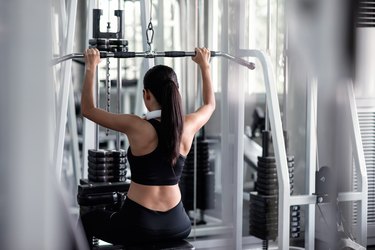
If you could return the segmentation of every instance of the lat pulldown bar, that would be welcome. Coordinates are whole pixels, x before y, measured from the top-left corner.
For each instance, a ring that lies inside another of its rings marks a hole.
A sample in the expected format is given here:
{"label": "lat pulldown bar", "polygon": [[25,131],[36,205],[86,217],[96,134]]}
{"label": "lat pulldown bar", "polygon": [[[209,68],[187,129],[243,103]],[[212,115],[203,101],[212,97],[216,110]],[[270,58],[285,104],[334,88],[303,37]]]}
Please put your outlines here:
{"label": "lat pulldown bar", "polygon": [[[190,52],[188,51],[167,51],[163,52],[100,52],[100,58],[129,58],[142,57],[146,58],[167,57],[191,57],[195,56],[195,51]],[[241,58],[235,57],[229,54],[223,52],[217,51],[211,51],[211,57],[223,57],[233,61],[248,68],[252,70],[255,69],[255,65],[253,62],[249,62]],[[84,53],[72,53],[52,60],[52,65],[55,65],[64,61],[71,59],[84,58]]]}

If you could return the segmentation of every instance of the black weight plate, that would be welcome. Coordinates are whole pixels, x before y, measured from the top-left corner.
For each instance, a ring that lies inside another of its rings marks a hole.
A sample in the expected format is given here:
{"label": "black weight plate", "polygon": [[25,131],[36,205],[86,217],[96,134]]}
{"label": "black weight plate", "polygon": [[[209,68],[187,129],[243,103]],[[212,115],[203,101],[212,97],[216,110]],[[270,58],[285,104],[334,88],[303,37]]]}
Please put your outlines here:
{"label": "black weight plate", "polygon": [[278,206],[277,204],[278,204],[277,202],[271,203],[272,202],[266,203],[268,202],[252,199],[254,200],[250,200],[250,207],[259,207],[265,210],[274,208]]}
{"label": "black weight plate", "polygon": [[108,151],[108,155],[112,157],[120,158],[121,157],[126,157],[126,151],[124,150],[110,150],[112,151]]}
{"label": "black weight plate", "polygon": [[110,41],[109,39],[109,44],[112,45],[119,45],[126,46],[128,45],[128,41],[123,39],[111,39]]}
{"label": "black weight plate", "polygon": [[267,196],[259,194],[256,192],[250,192],[250,200],[255,200],[266,203],[267,204],[274,204],[278,202],[278,197],[276,196]]}
{"label": "black weight plate", "polygon": [[112,176],[126,175],[127,171],[125,170],[110,170],[106,169],[102,170],[94,170],[89,168],[88,171],[89,174],[93,176],[102,176],[106,175],[109,176],[114,175]]}
{"label": "black weight plate", "polygon": [[88,151],[88,155],[94,157],[106,157],[108,155],[108,151],[106,150],[99,150],[91,149],[89,150]]}
{"label": "black weight plate", "polygon": [[271,156],[267,157],[258,156],[258,162],[271,163],[275,163],[276,159],[275,161],[275,157]]}
{"label": "black weight plate", "polygon": [[250,227],[250,234],[254,236],[263,240],[275,240],[277,237],[277,229],[276,231],[274,230],[270,231],[262,230],[258,228]]}
{"label": "black weight plate", "polygon": [[278,183],[277,179],[266,179],[258,178],[256,182],[257,184],[255,185],[262,185],[260,186],[268,185],[272,185],[276,187],[276,188],[278,187]]}
{"label": "black weight plate", "polygon": [[105,177],[101,176],[93,176],[89,175],[88,179],[90,180],[88,181],[95,182],[119,182],[126,181],[126,177],[125,176],[123,177],[106,176]]}
{"label": "black weight plate", "polygon": [[[277,174],[277,169],[275,168],[267,168],[259,167],[258,166],[257,171],[260,172],[267,174]],[[295,172],[294,171],[294,168],[288,168],[288,172],[291,173]]]}
{"label": "black weight plate", "polygon": [[126,158],[122,158],[106,157],[96,157],[88,156],[88,161],[92,163],[116,163],[125,164],[126,162]]}
{"label": "black weight plate", "polygon": [[251,215],[249,223],[251,225],[264,225],[264,227],[273,227],[277,228],[278,223],[278,219],[277,215],[271,218],[261,217],[252,217]]}
{"label": "black weight plate", "polygon": [[270,207],[266,208],[255,206],[254,205],[250,207],[250,214],[254,214],[254,217],[256,217],[260,219],[263,218],[273,218],[273,217],[277,218],[278,210],[278,208],[276,207]]}
{"label": "black weight plate", "polygon": [[95,38],[94,39],[90,39],[89,42],[90,45],[104,45],[106,44],[108,40],[105,39]]}
{"label": "black weight plate", "polygon": [[274,190],[274,189],[269,190],[261,188],[258,186],[256,187],[259,194],[268,195],[278,195],[278,190]]}
{"label": "black weight plate", "polygon": [[125,170],[126,168],[126,164],[122,164],[106,163],[96,163],[88,162],[89,169],[91,168],[93,170]]}
{"label": "black weight plate", "polygon": [[269,189],[273,188],[277,189],[278,187],[278,185],[277,180],[273,181],[272,179],[259,179],[259,177],[256,183],[257,186],[263,187],[267,187]]}

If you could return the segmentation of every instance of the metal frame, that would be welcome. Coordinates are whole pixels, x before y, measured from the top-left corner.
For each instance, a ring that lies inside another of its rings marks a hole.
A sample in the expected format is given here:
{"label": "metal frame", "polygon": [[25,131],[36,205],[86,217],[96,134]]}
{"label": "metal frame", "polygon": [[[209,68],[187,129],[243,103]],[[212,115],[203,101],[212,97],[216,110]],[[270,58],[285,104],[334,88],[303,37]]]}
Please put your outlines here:
{"label": "metal frame", "polygon": [[[83,135],[82,158],[82,178],[86,178],[88,174],[88,169],[84,166],[88,166],[88,149],[92,149],[96,148],[99,142],[97,141],[99,130],[98,125],[91,121],[86,118],[83,118]],[[95,0],[88,0],[86,8],[87,17],[86,30],[86,40],[92,38],[92,11],[95,7]],[[98,102],[98,87],[96,87],[95,90],[96,91],[95,95]]]}
{"label": "metal frame", "polygon": [[358,115],[353,86],[352,82],[348,81],[347,86],[347,90],[351,120],[351,133],[354,159],[357,170],[358,176],[358,187],[361,189],[357,192],[353,193],[354,197],[346,197],[349,199],[344,199],[344,197],[349,195],[339,194],[339,201],[360,201],[359,209],[360,213],[359,219],[360,241],[361,245],[367,247],[367,216],[368,194],[368,184],[366,166],[362,140],[360,130]]}
{"label": "metal frame", "polygon": [[[240,50],[240,55],[245,56],[254,57],[258,58],[262,66],[266,90],[266,97],[268,109],[268,113],[271,129],[275,156],[277,168],[277,172],[279,187],[279,195],[278,199],[279,203],[278,212],[278,245],[279,249],[289,249],[289,227],[290,209],[291,203],[289,178],[286,154],[280,110],[274,73],[270,56],[259,50]],[[244,129],[242,124],[242,128],[238,127],[243,134]]]}
{"label": "metal frame", "polygon": [[[317,102],[317,78],[313,77],[308,83],[307,90],[307,101],[306,120],[307,118],[306,127],[306,161],[305,180],[306,184],[305,188],[307,195],[311,196],[315,191],[315,172],[317,168]],[[305,248],[309,250],[314,250],[315,238],[315,202],[316,198],[309,197],[313,203],[310,203],[307,207],[305,213],[305,218],[307,218],[305,224]]]}
{"label": "metal frame", "polygon": [[[71,83],[71,70],[72,62],[68,61],[63,65],[62,72],[62,85],[60,88],[59,102],[60,104],[58,107],[60,112],[58,112],[56,132],[56,143],[54,149],[54,164],[55,162],[57,176],[59,181],[61,180],[61,176],[63,156],[64,143],[65,133],[67,118],[67,114],[69,94],[69,90]],[[74,35],[75,25],[76,21],[77,5],[77,0],[72,0],[70,3],[69,13],[68,20],[68,27],[64,43],[67,45],[64,52],[66,54],[71,53],[73,49]]]}

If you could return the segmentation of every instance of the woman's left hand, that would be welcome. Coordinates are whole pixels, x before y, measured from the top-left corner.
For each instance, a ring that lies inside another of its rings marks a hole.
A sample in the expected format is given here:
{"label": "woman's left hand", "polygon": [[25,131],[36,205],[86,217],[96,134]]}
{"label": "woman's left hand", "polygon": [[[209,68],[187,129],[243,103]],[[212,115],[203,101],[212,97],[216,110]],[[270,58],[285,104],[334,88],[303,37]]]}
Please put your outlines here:
{"label": "woman's left hand", "polygon": [[95,69],[96,67],[100,62],[100,53],[98,49],[94,48],[90,48],[86,50],[84,54],[85,56],[85,60],[86,68],[89,69]]}

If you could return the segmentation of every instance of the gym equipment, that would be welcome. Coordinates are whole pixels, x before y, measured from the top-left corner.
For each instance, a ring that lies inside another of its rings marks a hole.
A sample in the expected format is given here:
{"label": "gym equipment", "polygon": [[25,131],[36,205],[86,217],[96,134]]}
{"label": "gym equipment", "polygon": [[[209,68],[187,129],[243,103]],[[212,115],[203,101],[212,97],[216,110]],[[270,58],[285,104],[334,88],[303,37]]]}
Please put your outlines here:
{"label": "gym equipment", "polygon": [[[196,208],[200,209],[200,219],[196,224],[207,224],[204,220],[204,210],[211,209],[215,208],[214,185],[215,185],[214,178],[214,173],[210,167],[209,156],[209,142],[202,137],[197,137],[197,151],[196,149],[197,157],[197,163],[196,182],[197,186],[196,197]],[[182,196],[182,200],[186,211],[195,210],[194,203],[194,155],[195,147],[194,142],[186,159],[184,168],[181,177],[179,184]]]}
{"label": "gym equipment", "polygon": [[[278,233],[278,183],[275,157],[270,153],[269,143],[270,145],[270,132],[265,129],[262,133],[263,152],[261,156],[258,157],[257,169],[258,173],[255,188],[256,192],[250,192],[250,234],[255,236],[263,240],[263,249],[268,249],[268,240],[276,240]],[[300,235],[300,206],[291,206],[290,210],[290,234],[292,238],[298,238]],[[290,194],[292,195],[294,191],[294,156],[288,156],[287,159],[289,176],[290,190]],[[286,133],[284,131],[285,138],[287,138]]]}
{"label": "gym equipment", "polygon": [[89,173],[88,178],[89,182],[122,182],[126,181],[126,161],[127,163],[125,150],[88,150],[88,171]]}
{"label": "gym equipment", "polygon": [[[100,58],[129,58],[142,57],[146,58],[167,57],[191,57],[195,56],[195,51],[175,51],[153,52],[129,52],[125,51],[113,52],[100,51]],[[243,59],[236,57],[224,52],[218,51],[211,51],[211,57],[223,57],[233,61],[252,70],[255,69],[255,64],[247,61]],[[72,59],[84,58],[84,53],[73,53],[64,56],[53,59],[51,63],[53,66],[64,61]]]}

